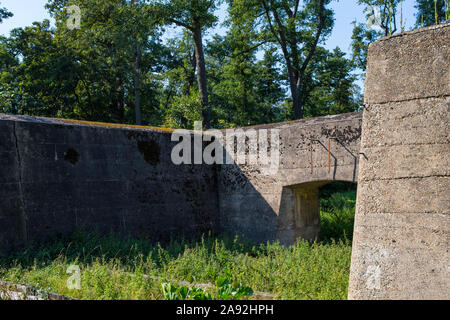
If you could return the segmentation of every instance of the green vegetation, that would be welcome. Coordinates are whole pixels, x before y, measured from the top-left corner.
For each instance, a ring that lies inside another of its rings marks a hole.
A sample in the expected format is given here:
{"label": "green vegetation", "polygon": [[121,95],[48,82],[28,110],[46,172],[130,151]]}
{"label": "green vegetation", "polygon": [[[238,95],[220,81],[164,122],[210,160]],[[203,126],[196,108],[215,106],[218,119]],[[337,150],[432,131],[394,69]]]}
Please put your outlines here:
{"label": "green vegetation", "polygon": [[[0,257],[0,279],[14,283],[32,285],[44,290],[82,299],[164,299],[165,295],[162,289],[162,283],[171,283],[171,280],[182,280],[191,283],[215,283],[219,292],[203,292],[206,298],[210,293],[216,299],[229,299],[248,294],[250,290],[272,293],[281,299],[346,299],[347,295],[351,250],[351,241],[346,238],[351,235],[353,213],[354,191],[337,194],[332,192],[332,186],[322,191],[322,203],[327,211],[322,214],[322,241],[313,243],[298,241],[294,246],[284,247],[277,243],[256,246],[239,239],[231,239],[206,236],[198,241],[188,241],[182,240],[172,241],[163,247],[159,245],[153,245],[147,241],[132,238],[102,237],[77,231],[69,237],[58,239],[40,246],[32,244],[27,249],[8,256]],[[81,290],[67,289],[67,281],[72,274],[65,273],[70,265],[78,265],[81,272]],[[178,283],[172,283],[171,289],[166,286],[166,291],[178,295],[182,292],[187,295],[186,288],[177,288]],[[202,295],[201,290],[190,293],[190,298]]]}
{"label": "green vegetation", "polygon": [[0,24],[3,20],[4,19],[5,19],[10,17],[14,15],[5,8],[0,8]]}
{"label": "green vegetation", "polygon": [[449,19],[450,19],[450,0],[416,0],[415,8],[417,9],[416,18],[416,26],[421,27],[433,25],[442,23]]}
{"label": "green vegetation", "polygon": [[[57,241],[40,248],[34,247],[18,255],[1,259],[0,278],[5,281],[31,285],[53,292],[77,298],[88,299],[164,299],[160,282],[168,282],[145,277],[145,274],[171,279],[200,283],[213,283],[221,276],[227,276],[231,281],[246,284],[254,290],[273,293],[282,299],[346,299],[347,292],[351,247],[349,242],[341,242],[325,244],[301,242],[287,249],[279,244],[264,245],[253,247],[238,241],[208,237],[197,243],[192,243],[181,241],[173,242],[163,249],[134,239],[121,240],[111,237],[101,239],[94,236],[76,234],[69,239]],[[66,273],[67,268],[74,264],[81,268],[81,290],[70,290],[65,286],[70,275]]]}
{"label": "green vegetation", "polygon": [[170,283],[163,283],[162,286],[165,299],[170,300],[238,300],[242,298],[253,296],[253,290],[249,287],[244,286],[240,283],[231,284],[226,277],[222,276],[216,280],[214,289],[213,290],[213,295],[206,290],[202,288],[197,288],[185,286],[177,287]]}
{"label": "green vegetation", "polygon": [[[365,71],[368,45],[382,36],[391,35],[404,29],[402,0],[358,0],[366,15],[379,28],[367,27],[366,21],[355,21],[352,39],[352,56],[349,60],[341,48],[327,49],[326,43],[334,28],[334,14],[330,0],[171,0],[47,0],[46,8],[55,22],[53,27],[48,20],[34,22],[31,26],[13,29],[8,36],[0,36],[0,112],[5,113],[66,118],[117,123],[138,124],[176,128],[193,128],[194,121],[203,120],[204,127],[225,128],[274,122],[356,111],[362,106],[361,89],[358,85],[358,71]],[[450,0],[416,0],[417,26],[441,23],[450,17]],[[68,23],[74,19],[68,8],[75,5],[81,10],[80,25],[73,29]],[[0,7],[0,23],[13,15],[5,8]],[[217,34],[217,29],[226,30],[226,35]],[[177,32],[166,32],[174,27]]]}
{"label": "green vegetation", "polygon": [[352,240],[354,220],[356,201],[356,184],[340,182],[336,182],[323,187],[320,191],[321,224],[321,241],[343,240],[341,241]]}
{"label": "green vegetation", "polygon": [[[8,36],[0,36],[0,112],[4,113],[66,118],[81,120],[160,126],[175,128],[193,128],[194,121],[203,120],[204,127],[224,128],[282,121],[308,117],[356,111],[362,102],[351,62],[341,49],[328,50],[324,44],[333,27],[333,12],[329,7],[330,0],[305,1],[219,0],[103,0],[48,0],[46,7],[55,22],[54,26],[47,20],[34,22],[31,26],[13,29]],[[68,21],[72,21],[68,6],[78,6],[82,14],[79,27],[68,29]],[[226,35],[210,34],[215,26],[227,31]],[[0,8],[0,21],[10,16],[9,11]],[[165,32],[175,26],[177,32]]]}

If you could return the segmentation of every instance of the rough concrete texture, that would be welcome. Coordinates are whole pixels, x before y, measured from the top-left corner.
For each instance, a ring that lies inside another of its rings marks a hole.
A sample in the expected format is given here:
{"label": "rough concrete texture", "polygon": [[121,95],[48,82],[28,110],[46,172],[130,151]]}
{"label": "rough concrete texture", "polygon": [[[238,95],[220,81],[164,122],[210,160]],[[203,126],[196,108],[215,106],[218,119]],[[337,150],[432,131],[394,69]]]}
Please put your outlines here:
{"label": "rough concrete texture", "polygon": [[78,227],[92,228],[102,233],[132,234],[156,241],[166,241],[172,236],[182,236],[190,237],[218,229],[217,177],[215,167],[189,165],[177,166],[172,163],[170,155],[175,142],[171,142],[171,136],[168,132],[135,128],[119,128],[39,118],[0,115],[0,248],[11,249],[31,239],[42,240],[70,232]]}
{"label": "rough concrete texture", "polygon": [[[356,182],[362,113],[347,114],[243,129],[246,133],[250,129],[280,129],[280,155],[279,170],[274,174],[266,176],[261,165],[173,165],[170,156],[175,143],[171,141],[171,131],[33,117],[0,115],[0,248],[12,248],[33,239],[42,240],[70,232],[78,227],[90,227],[104,233],[113,232],[143,236],[155,241],[163,241],[172,236],[193,236],[211,231],[240,236],[256,242],[279,240],[287,244],[295,242],[298,237],[314,240],[320,229],[318,191],[320,186],[335,180]],[[332,149],[328,153],[329,138]]]}
{"label": "rough concrete texture", "polygon": [[448,30],[450,24],[444,24],[420,29],[380,39],[376,44],[371,45],[367,68],[366,87],[364,98],[366,104],[372,104],[402,101],[420,98],[447,96],[450,89],[450,64],[449,60],[450,51],[449,47],[450,37]]}
{"label": "rough concrete texture", "polygon": [[[276,129],[280,130],[280,154],[279,169],[275,174],[265,175],[261,165],[224,165],[219,168],[219,198],[221,229],[225,234],[238,235],[256,242],[262,242],[278,240],[284,244],[293,244],[298,238],[313,239],[318,236],[320,229],[319,202],[318,193],[319,187],[333,181],[357,182],[357,177],[361,130],[361,113],[351,113],[342,115],[303,120],[279,124],[265,125],[248,128],[244,130]],[[312,157],[312,173],[311,170],[311,155]]]}
{"label": "rough concrete texture", "polygon": [[363,117],[360,161],[357,203],[349,291],[349,299],[450,299],[449,264],[450,190],[449,165],[450,154],[449,139],[450,76],[450,23],[414,31],[383,39],[371,45],[369,51],[365,98],[366,104]]}

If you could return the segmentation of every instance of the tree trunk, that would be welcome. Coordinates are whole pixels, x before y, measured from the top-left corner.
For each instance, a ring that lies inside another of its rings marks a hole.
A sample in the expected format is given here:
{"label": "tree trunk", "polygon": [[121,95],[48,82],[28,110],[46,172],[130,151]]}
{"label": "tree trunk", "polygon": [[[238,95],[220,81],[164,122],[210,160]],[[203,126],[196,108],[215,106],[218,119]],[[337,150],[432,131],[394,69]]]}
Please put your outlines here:
{"label": "tree trunk", "polygon": [[142,121],[141,116],[140,95],[140,73],[141,53],[141,49],[139,44],[137,40],[136,42],[135,65],[135,72],[134,87],[135,93],[134,91],[135,99],[135,107],[136,125],[141,125]]}
{"label": "tree trunk", "polygon": [[197,78],[199,90],[201,96],[202,110],[203,125],[204,129],[208,129],[211,127],[210,122],[210,114],[208,97],[207,86],[207,80],[205,62],[203,49],[202,38],[202,31],[200,26],[196,26],[193,31],[193,35],[195,47],[195,51],[197,72]]}
{"label": "tree trunk", "polygon": [[304,117],[302,99],[301,100],[302,96],[303,93],[301,89],[301,84],[299,80],[299,76],[296,75],[293,69],[294,68],[289,67],[288,70],[289,81],[289,85],[291,93],[292,98],[293,108],[294,115],[292,120],[302,119]]}
{"label": "tree trunk", "polygon": [[[135,57],[134,74],[134,81],[135,109],[135,117],[136,125],[141,125],[142,122],[140,100],[140,74],[141,54],[141,50],[140,45],[137,38],[135,39],[136,45]],[[132,5],[136,5],[136,4],[138,0],[132,0]]]}
{"label": "tree trunk", "polygon": [[118,86],[116,91],[117,95],[117,106],[118,122],[121,123],[125,123],[125,103],[124,94],[125,94],[123,85],[123,81],[120,79],[119,78]]}

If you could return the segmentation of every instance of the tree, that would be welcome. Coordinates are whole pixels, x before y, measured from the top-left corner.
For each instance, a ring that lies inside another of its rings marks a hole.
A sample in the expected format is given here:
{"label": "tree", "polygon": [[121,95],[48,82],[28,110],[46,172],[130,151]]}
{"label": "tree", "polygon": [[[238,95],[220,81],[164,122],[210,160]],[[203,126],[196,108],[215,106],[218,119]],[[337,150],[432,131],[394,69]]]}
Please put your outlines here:
{"label": "tree", "polygon": [[398,5],[404,0],[358,0],[358,3],[366,6],[365,10],[367,19],[368,18],[377,16],[378,22],[377,20],[378,25],[383,31],[384,36],[393,35],[397,30],[397,11]]}
{"label": "tree", "polygon": [[203,44],[203,33],[206,29],[211,27],[217,22],[217,18],[213,13],[219,3],[217,0],[160,0],[158,1],[151,1],[151,9],[154,15],[155,19],[159,19],[162,24],[174,24],[184,28],[192,34],[195,50],[196,67],[198,87],[201,99],[203,124],[204,128],[210,128],[211,116],[208,93],[207,83],[207,77],[204,53]]}
{"label": "tree", "polygon": [[35,22],[31,27],[12,29],[10,38],[2,40],[2,56],[0,86],[1,97],[0,102],[0,107],[4,112],[45,116],[73,116],[72,107],[76,100],[76,79],[77,67],[74,61],[72,53],[54,41],[54,34],[50,27],[49,20],[45,20],[41,23]]}
{"label": "tree", "polygon": [[0,8],[0,23],[2,23],[3,19],[6,19],[13,16],[14,15],[5,8]]}
{"label": "tree", "polygon": [[[141,78],[140,67],[141,63],[142,55],[140,40],[137,35],[134,40],[135,40],[135,53],[134,76],[134,84],[135,106],[135,123],[140,126],[142,122],[142,115],[140,102],[141,98],[140,92],[141,88],[140,86],[141,82]],[[141,10],[141,8],[139,0],[132,0],[133,10]],[[142,21],[136,21],[136,23],[140,23]]]}
{"label": "tree", "polygon": [[[214,118],[214,127],[227,127],[253,125],[274,120],[274,112],[279,102],[283,97],[283,90],[279,87],[268,96],[264,96],[263,92],[266,84],[272,89],[272,83],[265,76],[275,76],[271,79],[274,83],[279,75],[279,69],[268,70],[274,66],[267,57],[262,61],[257,61],[256,54],[266,42],[260,40],[255,27],[255,21],[250,13],[246,13],[240,2],[232,2],[228,7],[228,17],[225,22],[225,26],[230,28],[225,36],[215,36],[212,41],[208,42],[206,53],[209,69],[208,76],[210,80],[212,107]],[[270,98],[273,103],[266,103]],[[278,97],[274,98],[278,92]]]}
{"label": "tree", "polygon": [[[161,124],[158,119],[159,103],[155,90],[157,86],[154,76],[161,68],[159,59],[164,55],[160,38],[160,34],[152,20],[148,11],[143,9],[142,3],[137,1],[115,0],[98,1],[94,0],[49,0],[47,7],[56,21],[55,41],[67,47],[75,54],[74,59],[78,67],[77,80],[78,78],[77,93],[79,99],[74,107],[78,118],[100,121],[108,121],[126,123],[140,123],[142,118],[154,124]],[[66,8],[70,5],[78,5],[82,11],[81,28],[72,30],[67,27],[68,13]],[[154,115],[156,119],[151,119],[146,115]]]}
{"label": "tree", "polygon": [[441,23],[450,18],[450,0],[416,0],[415,8],[418,10],[416,14],[416,26],[419,27],[428,26]]}
{"label": "tree", "polygon": [[[355,67],[365,71],[367,62],[368,45],[383,36],[393,35],[398,29],[397,22],[398,6],[404,0],[358,0],[358,3],[365,5],[364,11],[366,14],[367,21],[371,21],[374,25],[379,27],[381,30],[379,31],[366,24],[360,23],[353,21],[352,46],[352,60]],[[401,25],[404,21],[400,21]]]}
{"label": "tree", "polygon": [[380,32],[370,28],[367,28],[365,24],[354,21],[353,24],[354,26],[352,36],[352,41],[351,45],[352,49],[352,61],[354,66],[364,71],[366,70],[368,50],[369,44],[377,40],[382,35]]}
{"label": "tree", "polygon": [[358,94],[358,89],[354,84],[357,77],[352,73],[353,69],[352,61],[345,58],[345,53],[338,48],[336,48],[331,52],[321,47],[317,47],[317,53],[313,59],[312,64],[315,68],[308,68],[306,75],[308,79],[307,83],[309,87],[307,90],[308,94],[308,98],[305,107],[305,115],[311,117],[352,112],[356,111],[362,103]]}
{"label": "tree", "polygon": [[258,19],[261,29],[267,39],[276,43],[281,50],[284,60],[284,64],[286,69],[293,107],[293,119],[299,119],[304,117],[304,106],[306,101],[305,76],[306,70],[309,66],[316,51],[317,46],[321,42],[330,34],[333,24],[332,11],[325,7],[331,0],[309,0],[305,1],[301,4],[299,0],[233,0],[236,1],[245,1],[249,10],[253,10],[255,19]]}
{"label": "tree", "polygon": [[193,128],[194,122],[202,120],[202,107],[196,80],[196,68],[195,49],[192,37],[188,30],[184,30],[182,38],[168,39],[167,43],[168,57],[165,62],[165,72],[162,76],[165,84],[163,92],[163,98],[161,101],[161,109],[164,114],[164,125],[174,128]]}

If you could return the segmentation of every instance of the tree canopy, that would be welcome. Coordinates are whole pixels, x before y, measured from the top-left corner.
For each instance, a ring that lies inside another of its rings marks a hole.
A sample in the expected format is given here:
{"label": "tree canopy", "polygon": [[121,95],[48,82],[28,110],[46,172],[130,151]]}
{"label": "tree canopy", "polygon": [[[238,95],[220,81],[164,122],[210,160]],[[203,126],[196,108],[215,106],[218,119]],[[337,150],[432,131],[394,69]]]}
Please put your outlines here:
{"label": "tree canopy", "polygon": [[[5,8],[1,8],[0,6],[0,23],[2,23],[4,18],[5,19],[6,19],[13,16],[14,15]],[[0,4],[1,6],[1,2]]]}
{"label": "tree canopy", "polygon": [[[379,7],[381,14],[378,31],[355,21],[352,39],[352,57],[348,58],[340,48],[329,50],[324,47],[334,25],[333,11],[329,7],[330,0],[106,0],[47,0],[46,8],[55,20],[54,27],[46,20],[12,30],[8,37],[0,37],[0,112],[124,123],[132,123],[179,128],[192,128],[195,121],[203,121],[205,127],[223,128],[250,125],[355,111],[362,103],[356,70],[365,70],[368,45],[381,36],[399,31],[401,24],[401,0],[359,0],[366,8],[366,14],[371,15],[370,8]],[[433,23],[428,2],[417,0],[418,14],[424,16],[424,23]],[[79,6],[81,14],[80,26],[70,27],[71,6]],[[438,0],[437,5],[439,22],[444,20],[442,13],[449,9],[443,1]],[[0,10],[0,21],[13,15],[4,8]],[[226,31],[221,35],[212,33],[214,26]]]}

